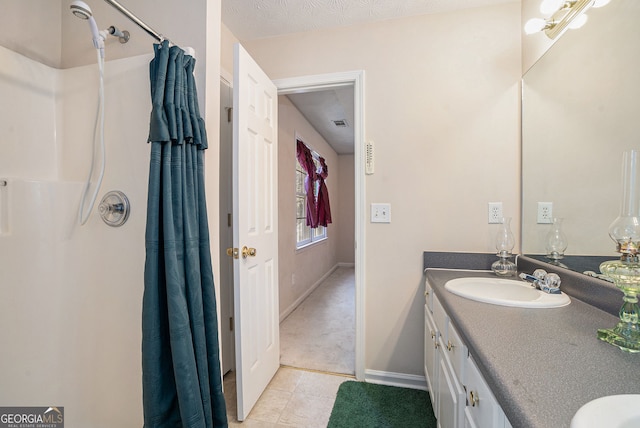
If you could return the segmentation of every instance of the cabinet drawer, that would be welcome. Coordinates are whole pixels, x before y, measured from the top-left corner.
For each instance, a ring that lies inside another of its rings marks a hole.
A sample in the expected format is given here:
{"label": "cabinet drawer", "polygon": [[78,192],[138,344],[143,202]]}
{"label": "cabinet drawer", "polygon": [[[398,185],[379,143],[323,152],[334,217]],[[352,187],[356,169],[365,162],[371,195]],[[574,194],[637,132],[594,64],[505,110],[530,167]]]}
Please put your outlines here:
{"label": "cabinet drawer", "polygon": [[448,321],[447,332],[447,338],[443,352],[447,353],[451,362],[454,371],[459,379],[464,379],[465,361],[468,355],[468,351],[456,330],[449,319]]}
{"label": "cabinet drawer", "polygon": [[505,422],[504,415],[496,400],[471,357],[469,356],[466,361],[466,380],[465,384],[466,398],[465,418],[472,419],[478,428],[503,427]]}
{"label": "cabinet drawer", "polygon": [[430,312],[433,313],[433,295],[434,293],[432,288],[428,280],[425,280],[425,293],[424,291],[425,299],[425,303],[427,306]]}
{"label": "cabinet drawer", "polygon": [[439,301],[439,299],[435,296],[433,296],[433,317],[436,327],[439,331],[441,336],[445,339],[443,341],[446,345],[447,337],[447,325],[448,317]]}

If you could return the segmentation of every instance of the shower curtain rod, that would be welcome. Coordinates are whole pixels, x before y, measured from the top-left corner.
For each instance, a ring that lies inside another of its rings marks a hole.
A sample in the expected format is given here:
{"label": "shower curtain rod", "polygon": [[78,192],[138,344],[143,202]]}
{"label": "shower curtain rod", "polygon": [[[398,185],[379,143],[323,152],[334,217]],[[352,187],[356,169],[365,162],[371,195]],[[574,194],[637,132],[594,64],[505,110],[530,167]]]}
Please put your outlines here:
{"label": "shower curtain rod", "polygon": [[105,0],[105,2],[109,4],[120,12],[141,28],[146,32],[153,37],[159,42],[161,42],[168,39],[161,34],[157,32],[141,20],[135,15],[115,0]]}

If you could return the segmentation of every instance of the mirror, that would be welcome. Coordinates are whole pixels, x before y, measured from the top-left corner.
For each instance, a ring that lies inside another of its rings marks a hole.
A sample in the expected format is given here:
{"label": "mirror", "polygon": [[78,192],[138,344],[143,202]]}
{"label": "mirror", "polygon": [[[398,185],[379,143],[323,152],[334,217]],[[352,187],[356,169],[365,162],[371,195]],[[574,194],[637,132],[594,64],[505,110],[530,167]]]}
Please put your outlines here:
{"label": "mirror", "polygon": [[[593,270],[597,272],[600,261],[619,257],[608,234],[608,227],[619,214],[622,192],[622,155],[625,150],[640,147],[640,32],[637,28],[640,18],[640,0],[613,0],[606,7],[587,10],[589,19],[582,28],[565,32],[523,77],[522,122],[522,253],[546,261],[545,239],[551,225],[537,223],[537,202],[553,202],[552,216],[563,218],[563,229],[568,241],[566,256],[560,262],[578,271]],[[580,265],[571,266],[574,256],[579,256]]]}

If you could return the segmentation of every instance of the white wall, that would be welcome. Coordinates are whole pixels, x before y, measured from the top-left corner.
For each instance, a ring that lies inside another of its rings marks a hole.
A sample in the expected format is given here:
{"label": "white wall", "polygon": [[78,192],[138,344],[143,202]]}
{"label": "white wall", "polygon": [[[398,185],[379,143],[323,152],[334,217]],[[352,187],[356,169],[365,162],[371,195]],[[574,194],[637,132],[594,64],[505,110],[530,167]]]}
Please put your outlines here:
{"label": "white wall", "polygon": [[338,203],[334,214],[340,219],[336,232],[337,238],[337,262],[351,264],[355,262],[355,178],[355,172],[354,155],[339,155],[337,169],[339,173],[340,180],[337,198]]}
{"label": "white wall", "polygon": [[[1,5],[2,13],[0,13],[0,45],[17,52],[21,52],[25,56],[45,65],[56,68],[60,68],[61,58],[61,45],[62,29],[61,24],[62,0],[3,0]],[[85,22],[85,30],[88,34],[88,26]]]}
{"label": "white wall", "polygon": [[520,7],[517,2],[502,5],[435,15],[408,18],[325,31],[316,31],[265,39],[242,41],[245,47],[272,79],[355,70],[365,70],[365,138],[376,143],[376,174],[366,177],[366,213],[371,202],[390,202],[392,207],[392,224],[366,224],[365,270],[366,318],[366,369],[413,374],[422,374],[423,315],[422,252],[426,250],[493,252],[495,229],[487,224],[487,202],[503,201],[505,215],[514,217],[514,234],[519,237],[519,155],[519,82],[521,74],[520,39]]}

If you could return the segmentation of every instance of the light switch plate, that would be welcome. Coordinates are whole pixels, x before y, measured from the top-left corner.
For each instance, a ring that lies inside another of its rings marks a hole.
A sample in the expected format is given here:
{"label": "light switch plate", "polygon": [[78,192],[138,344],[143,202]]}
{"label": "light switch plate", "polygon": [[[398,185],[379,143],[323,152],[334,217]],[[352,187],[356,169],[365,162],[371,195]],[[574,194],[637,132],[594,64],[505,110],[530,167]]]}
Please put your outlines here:
{"label": "light switch plate", "polygon": [[371,223],[390,223],[391,219],[390,204],[388,203],[371,203]]}

